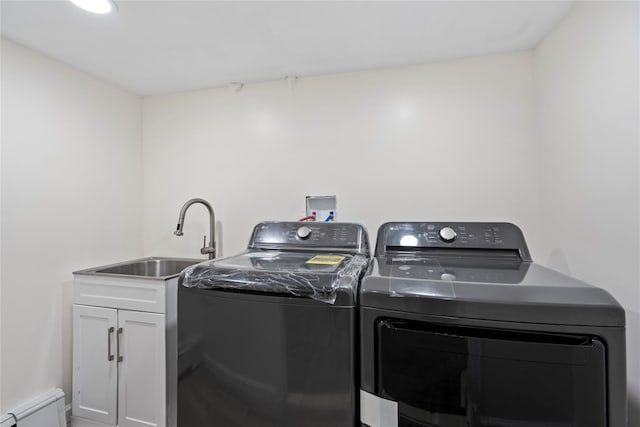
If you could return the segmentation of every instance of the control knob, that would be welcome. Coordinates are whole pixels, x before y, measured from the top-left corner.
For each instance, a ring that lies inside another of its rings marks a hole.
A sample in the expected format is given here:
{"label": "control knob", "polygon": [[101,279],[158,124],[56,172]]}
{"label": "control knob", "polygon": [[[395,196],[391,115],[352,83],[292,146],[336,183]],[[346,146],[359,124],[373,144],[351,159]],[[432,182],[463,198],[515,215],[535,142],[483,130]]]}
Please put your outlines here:
{"label": "control knob", "polygon": [[439,234],[440,238],[445,242],[449,243],[453,242],[456,238],[457,237],[457,233],[450,227],[445,227],[441,229],[440,228]]}
{"label": "control knob", "polygon": [[310,228],[306,226],[301,226],[303,227],[298,228],[297,233],[298,238],[303,239],[303,240],[308,238],[311,234],[312,232],[311,228]]}

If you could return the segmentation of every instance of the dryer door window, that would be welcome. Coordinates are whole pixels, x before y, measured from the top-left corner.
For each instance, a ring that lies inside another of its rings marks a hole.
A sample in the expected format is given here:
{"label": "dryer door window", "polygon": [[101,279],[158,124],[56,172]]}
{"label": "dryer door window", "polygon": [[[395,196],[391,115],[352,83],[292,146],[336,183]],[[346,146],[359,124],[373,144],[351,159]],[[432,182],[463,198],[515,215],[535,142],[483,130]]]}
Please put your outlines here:
{"label": "dryer door window", "polygon": [[606,425],[605,345],[594,337],[448,326],[401,320],[384,320],[378,322],[377,330],[376,386],[378,396],[398,402],[398,425],[406,427],[440,427],[564,426],[601,427]]}

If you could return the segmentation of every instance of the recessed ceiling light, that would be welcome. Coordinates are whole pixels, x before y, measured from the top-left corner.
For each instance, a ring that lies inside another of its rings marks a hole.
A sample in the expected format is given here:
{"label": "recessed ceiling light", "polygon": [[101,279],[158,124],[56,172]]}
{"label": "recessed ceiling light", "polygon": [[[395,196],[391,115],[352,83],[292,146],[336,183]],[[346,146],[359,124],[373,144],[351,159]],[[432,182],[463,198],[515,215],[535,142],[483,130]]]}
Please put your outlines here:
{"label": "recessed ceiling light", "polygon": [[106,14],[111,12],[114,8],[115,4],[110,0],[69,0],[74,4],[79,7],[87,11],[98,14]]}

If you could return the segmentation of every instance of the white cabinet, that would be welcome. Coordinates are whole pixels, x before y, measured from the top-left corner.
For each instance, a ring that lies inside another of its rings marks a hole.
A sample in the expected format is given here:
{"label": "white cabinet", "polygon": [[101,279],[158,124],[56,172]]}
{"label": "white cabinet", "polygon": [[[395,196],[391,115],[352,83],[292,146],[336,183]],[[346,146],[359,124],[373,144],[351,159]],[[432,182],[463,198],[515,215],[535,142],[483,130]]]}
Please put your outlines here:
{"label": "white cabinet", "polygon": [[112,425],[116,425],[117,407],[117,362],[115,356],[115,334],[117,326],[117,310],[85,306],[73,305],[73,386],[72,411],[74,415],[90,419]]}
{"label": "white cabinet", "polygon": [[72,414],[76,416],[103,423],[109,426],[130,427],[175,427],[176,411],[176,373],[177,367],[176,314],[177,278],[163,280],[102,277],[87,275],[76,275],[74,279],[73,330],[73,381]]}
{"label": "white cabinet", "polygon": [[120,349],[121,359],[118,371],[118,427],[164,426],[166,414],[165,393],[165,316],[158,314],[118,310],[118,330],[120,334]]}
{"label": "white cabinet", "polygon": [[74,335],[73,415],[121,427],[165,427],[166,409],[165,383],[166,379],[165,334],[165,316],[161,314],[130,311],[79,305],[73,305]]}

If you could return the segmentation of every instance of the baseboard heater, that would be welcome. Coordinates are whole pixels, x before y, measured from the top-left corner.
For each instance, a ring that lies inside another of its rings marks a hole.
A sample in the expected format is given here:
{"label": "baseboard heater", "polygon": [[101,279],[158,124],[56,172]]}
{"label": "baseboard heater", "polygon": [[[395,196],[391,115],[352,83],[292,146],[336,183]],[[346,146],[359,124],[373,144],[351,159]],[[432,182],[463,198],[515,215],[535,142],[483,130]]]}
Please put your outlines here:
{"label": "baseboard heater", "polygon": [[61,389],[54,389],[35,398],[0,416],[0,427],[66,427],[65,405],[64,394]]}

